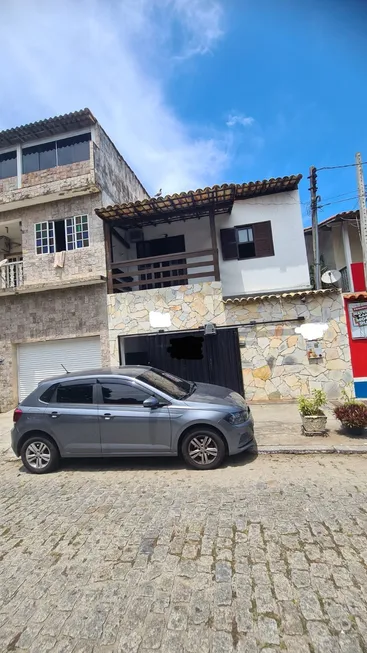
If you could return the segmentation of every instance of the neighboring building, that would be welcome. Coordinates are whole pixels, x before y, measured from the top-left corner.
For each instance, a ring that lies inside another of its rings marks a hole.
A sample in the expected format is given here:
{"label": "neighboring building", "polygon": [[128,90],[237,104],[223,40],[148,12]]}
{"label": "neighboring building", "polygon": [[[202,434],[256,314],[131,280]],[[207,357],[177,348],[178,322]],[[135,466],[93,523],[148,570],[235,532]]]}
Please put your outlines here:
{"label": "neighboring building", "polygon": [[61,365],[73,370],[109,362],[109,352],[106,298],[106,268],[103,225],[94,212],[95,207],[118,202],[139,200],[147,197],[147,193],[90,111],[87,109],[0,132],[0,412],[10,408],[27,394],[43,378],[60,372]]}
{"label": "neighboring building", "polygon": [[[350,357],[342,299],[337,289],[317,291],[311,289],[298,190],[301,175],[240,184],[232,184],[102,208],[95,212],[104,221],[108,270],[108,322],[111,364],[150,364],[185,377],[224,385],[245,393],[248,398],[257,400],[294,398],[315,388],[324,388],[329,397],[338,397],[341,388],[351,380]],[[305,321],[329,325],[321,340],[321,355],[315,342],[306,342],[296,329]]]}
{"label": "neighboring building", "polygon": [[[337,214],[319,223],[319,244],[321,263],[324,270],[339,270],[341,274],[340,286],[343,292],[364,291],[366,287],[364,276],[363,257],[360,233],[359,210],[354,210]],[[304,229],[308,261],[311,268],[313,264],[312,227]]]}
{"label": "neighboring building", "polygon": [[[339,270],[341,274],[339,285],[344,295],[344,301],[349,343],[350,347],[354,386],[356,397],[367,399],[367,325],[367,298],[361,239],[359,210],[338,213],[318,224],[320,258],[324,270]],[[312,270],[313,262],[312,227],[305,229],[305,239],[309,265]]]}

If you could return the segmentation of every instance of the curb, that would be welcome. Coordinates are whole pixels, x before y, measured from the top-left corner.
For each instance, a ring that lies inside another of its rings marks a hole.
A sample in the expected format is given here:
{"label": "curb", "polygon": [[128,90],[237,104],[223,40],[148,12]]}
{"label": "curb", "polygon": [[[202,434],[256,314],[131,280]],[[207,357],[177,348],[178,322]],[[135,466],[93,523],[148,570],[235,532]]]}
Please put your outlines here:
{"label": "curb", "polygon": [[327,446],[323,445],[306,446],[300,445],[259,445],[248,449],[249,453],[268,454],[297,454],[301,455],[312,454],[367,454],[367,444],[365,445],[358,445],[354,446],[344,445]]}

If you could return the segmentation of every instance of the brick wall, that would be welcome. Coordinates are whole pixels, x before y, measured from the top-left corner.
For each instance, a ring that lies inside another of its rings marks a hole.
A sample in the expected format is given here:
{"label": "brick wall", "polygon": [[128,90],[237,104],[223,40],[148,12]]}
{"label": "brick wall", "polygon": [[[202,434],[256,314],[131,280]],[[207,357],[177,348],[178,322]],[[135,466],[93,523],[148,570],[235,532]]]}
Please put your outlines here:
{"label": "brick wall", "polygon": [[109,364],[109,351],[107,321],[106,288],[104,284],[69,289],[41,292],[1,298],[0,313],[0,357],[3,361],[0,365],[0,412],[10,410],[17,401],[17,380],[16,345],[20,343],[101,334],[102,364]]}

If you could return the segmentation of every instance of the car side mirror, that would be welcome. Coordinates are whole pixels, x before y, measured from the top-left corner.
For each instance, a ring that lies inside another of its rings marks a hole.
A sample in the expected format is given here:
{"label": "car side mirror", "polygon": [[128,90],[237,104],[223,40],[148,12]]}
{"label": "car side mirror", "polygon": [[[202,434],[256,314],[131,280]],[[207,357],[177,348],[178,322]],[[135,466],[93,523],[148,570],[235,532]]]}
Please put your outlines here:
{"label": "car side mirror", "polygon": [[143,407],[153,409],[158,408],[159,404],[160,405],[158,400],[156,397],[152,396],[143,401]]}

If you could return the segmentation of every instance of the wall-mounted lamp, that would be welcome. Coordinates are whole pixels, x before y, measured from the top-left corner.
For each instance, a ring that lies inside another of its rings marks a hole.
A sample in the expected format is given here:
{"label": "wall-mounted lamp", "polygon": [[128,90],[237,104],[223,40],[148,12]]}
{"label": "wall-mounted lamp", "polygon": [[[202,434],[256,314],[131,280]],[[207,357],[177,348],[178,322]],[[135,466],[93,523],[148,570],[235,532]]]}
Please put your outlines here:
{"label": "wall-mounted lamp", "polygon": [[205,336],[210,335],[216,335],[216,328],[215,324],[211,323],[206,323],[204,329],[204,334]]}

